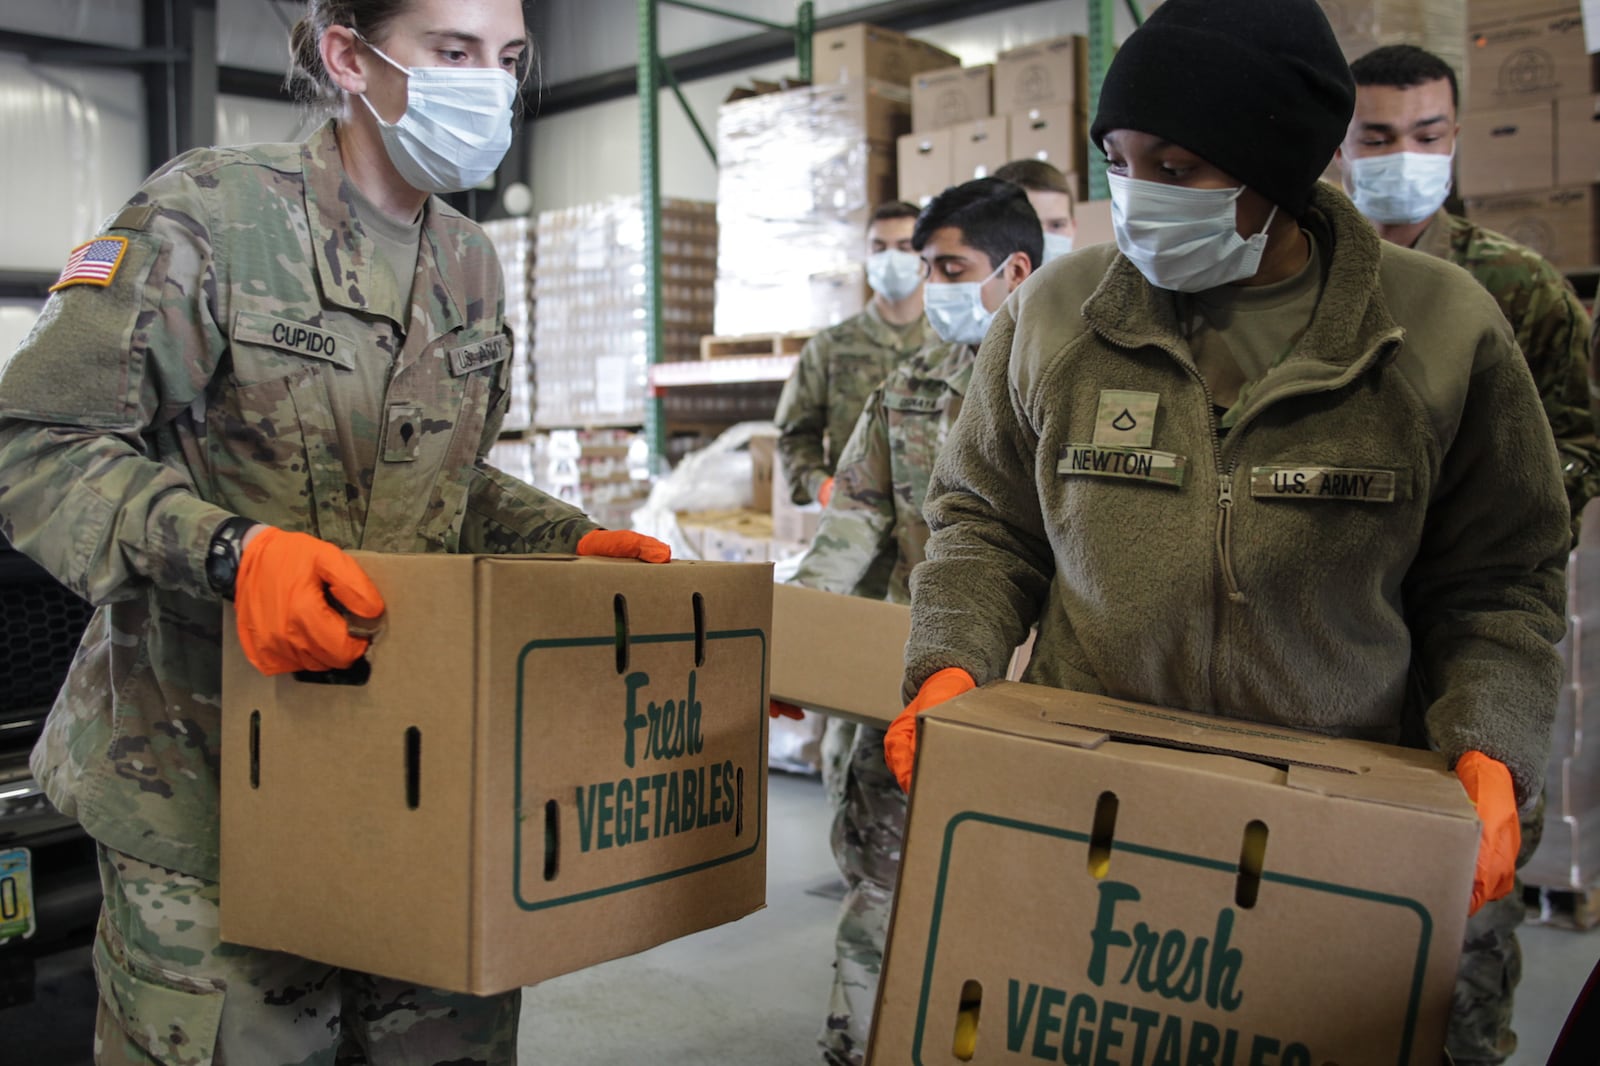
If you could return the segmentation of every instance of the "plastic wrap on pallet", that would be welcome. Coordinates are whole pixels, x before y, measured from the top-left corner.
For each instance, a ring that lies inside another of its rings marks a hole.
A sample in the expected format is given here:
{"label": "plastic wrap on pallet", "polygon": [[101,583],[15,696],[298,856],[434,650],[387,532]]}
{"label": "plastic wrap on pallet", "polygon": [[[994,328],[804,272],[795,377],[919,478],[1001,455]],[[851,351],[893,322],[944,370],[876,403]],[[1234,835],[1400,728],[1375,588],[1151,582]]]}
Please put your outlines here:
{"label": "plastic wrap on pallet", "polygon": [[1348,59],[1353,60],[1383,45],[1396,44],[1413,44],[1439,55],[1459,73],[1464,70],[1467,23],[1467,5],[1459,0],[1319,0]]}
{"label": "plastic wrap on pallet", "polygon": [[510,430],[525,429],[532,425],[537,383],[533,358],[535,309],[533,287],[533,278],[536,255],[535,224],[532,219],[514,218],[486,222],[481,225],[494,247],[502,268],[504,283],[504,322],[511,332],[513,345],[510,405],[503,427]]}
{"label": "plastic wrap on pallet", "polygon": [[[635,425],[644,422],[648,360],[644,296],[644,221],[637,196],[542,213],[537,224],[537,262],[532,289],[537,308],[534,325],[534,363],[539,384],[533,416],[539,427],[610,426]],[[663,203],[662,224],[664,358],[670,361],[698,358],[699,336],[711,332],[717,225],[714,205],[670,198]]]}
{"label": "plastic wrap on pallet", "polygon": [[872,139],[873,116],[882,106],[881,97],[828,88],[805,87],[746,98],[722,106],[718,122],[718,217],[720,232],[715,325],[719,335],[820,328],[830,324],[826,307],[813,312],[812,276],[861,273],[865,257],[863,234],[867,218],[883,190],[890,152]]}

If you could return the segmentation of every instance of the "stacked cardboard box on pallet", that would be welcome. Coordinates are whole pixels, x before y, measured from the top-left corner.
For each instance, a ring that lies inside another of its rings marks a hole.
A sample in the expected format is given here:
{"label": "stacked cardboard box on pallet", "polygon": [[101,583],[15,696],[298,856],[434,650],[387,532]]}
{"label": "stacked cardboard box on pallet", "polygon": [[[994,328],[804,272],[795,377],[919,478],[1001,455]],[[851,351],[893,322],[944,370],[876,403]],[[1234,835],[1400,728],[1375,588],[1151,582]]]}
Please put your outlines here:
{"label": "stacked cardboard box on pallet", "polygon": [[1537,250],[1560,269],[1584,268],[1600,262],[1600,127],[1596,122],[1600,59],[1587,53],[1581,6],[1571,0],[1474,0],[1468,6],[1467,58],[1459,155],[1460,192],[1466,199],[1469,218]]}
{"label": "stacked cardboard box on pallet", "polygon": [[933,65],[957,63],[954,57],[921,42],[870,26],[854,25],[815,35],[816,85],[742,93],[722,106],[718,122],[718,216],[721,232],[718,260],[715,332],[726,335],[825,328],[864,307],[865,230],[873,207],[896,196],[895,139],[910,129],[910,76]]}
{"label": "stacked cardboard box on pallet", "polygon": [[508,430],[521,430],[531,426],[535,401],[536,379],[532,354],[535,330],[534,269],[536,261],[536,233],[534,220],[525,218],[512,218],[481,223],[500,261],[504,277],[504,321],[512,336],[513,345],[510,406],[502,427]]}
{"label": "stacked cardboard box on pallet", "polygon": [[948,186],[988,175],[1014,158],[1037,158],[1051,163],[1073,178],[1085,172],[1085,133],[1087,118],[1087,55],[1084,37],[1062,37],[1002,52],[994,64],[931,71],[918,76],[912,83],[912,132],[898,142],[901,198],[923,204]]}
{"label": "stacked cardboard box on pallet", "polygon": [[[539,311],[535,324],[535,364],[539,386],[534,413],[535,425],[552,428],[638,425],[644,422],[648,356],[641,320],[644,311],[643,278],[644,220],[637,197],[542,213],[537,224],[538,252],[534,289]],[[667,361],[699,359],[699,337],[710,331],[717,242],[716,207],[707,203],[669,198],[663,202],[662,222],[664,343]]]}

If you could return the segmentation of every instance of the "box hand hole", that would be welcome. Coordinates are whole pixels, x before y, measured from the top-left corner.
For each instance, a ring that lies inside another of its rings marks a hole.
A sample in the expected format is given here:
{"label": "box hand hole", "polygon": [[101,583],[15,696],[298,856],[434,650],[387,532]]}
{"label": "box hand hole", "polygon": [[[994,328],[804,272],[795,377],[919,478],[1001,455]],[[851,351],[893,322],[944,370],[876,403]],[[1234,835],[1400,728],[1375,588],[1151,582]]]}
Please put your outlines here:
{"label": "box hand hole", "polygon": [[1252,820],[1247,824],[1243,835],[1236,888],[1235,901],[1238,906],[1245,909],[1253,908],[1257,901],[1263,872],[1268,834],[1268,827],[1261,820]]}
{"label": "box hand hole", "polygon": [[249,741],[250,777],[250,787],[254,790],[258,790],[260,783],[260,729],[261,713],[258,709],[252,711],[250,718]]}
{"label": "box hand hole", "polygon": [[974,980],[966,980],[962,985],[956,1018],[952,1050],[953,1056],[960,1061],[970,1061],[975,1057],[983,992],[981,984]]}
{"label": "box hand hole", "polygon": [[741,766],[736,772],[736,781],[735,785],[736,793],[736,810],[735,833],[736,837],[742,836],[744,825],[745,797],[744,786],[744,770]]}
{"label": "box hand hole", "polygon": [[545,805],[545,840],[543,876],[546,882],[554,881],[558,871],[559,847],[559,805],[555,799],[549,799]]}
{"label": "box hand hole", "polygon": [[694,660],[696,668],[703,667],[705,663],[706,635],[704,600],[702,594],[695,592],[692,598],[693,619],[695,640],[694,647]]}
{"label": "box hand hole", "polygon": [[616,670],[619,675],[627,673],[629,657],[629,636],[626,599],[621,593],[614,595],[615,636],[616,644]]}
{"label": "box hand hole", "polygon": [[407,729],[405,737],[406,800],[408,809],[417,810],[420,804],[420,767],[421,745],[420,730],[414,726]]}
{"label": "box hand hole", "polygon": [[1100,794],[1096,803],[1088,851],[1088,872],[1094,879],[1104,879],[1109,872],[1119,800],[1114,793],[1107,791]]}

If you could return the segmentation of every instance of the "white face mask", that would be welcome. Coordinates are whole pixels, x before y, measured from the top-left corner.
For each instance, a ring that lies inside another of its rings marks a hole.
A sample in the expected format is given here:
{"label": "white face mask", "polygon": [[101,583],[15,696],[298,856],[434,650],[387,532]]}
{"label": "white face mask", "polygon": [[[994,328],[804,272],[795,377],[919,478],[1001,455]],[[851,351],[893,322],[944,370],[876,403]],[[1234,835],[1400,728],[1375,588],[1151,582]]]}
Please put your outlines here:
{"label": "white face mask", "polygon": [[1074,246],[1074,238],[1070,235],[1063,235],[1047,232],[1044,235],[1043,262],[1047,263],[1071,252]]}
{"label": "white face mask", "polygon": [[934,331],[944,342],[975,345],[981,344],[996,314],[986,309],[982,299],[982,289],[991,280],[999,275],[1009,261],[1009,255],[999,267],[981,282],[955,283],[929,283],[924,292],[925,313]]}
{"label": "white face mask", "polygon": [[1430,217],[1442,207],[1451,187],[1453,155],[1404,152],[1350,159],[1349,179],[1352,199],[1365,217],[1379,224],[1407,224],[1420,222]]}
{"label": "white face mask", "polygon": [[901,301],[913,295],[922,282],[922,260],[915,254],[894,249],[889,249],[869,255],[866,266],[868,283],[872,290],[884,299],[892,303]]}
{"label": "white face mask", "polygon": [[1199,292],[1255,276],[1268,241],[1268,231],[1277,211],[1275,206],[1262,231],[1246,240],[1237,233],[1236,203],[1245,189],[1193,189],[1109,174],[1114,232],[1119,249],[1154,287],[1181,292]]}
{"label": "white face mask", "polygon": [[360,98],[375,118],[389,158],[403,179],[417,190],[436,194],[462,191],[477,186],[496,171],[512,140],[511,109],[519,88],[514,77],[501,69],[433,67],[405,68],[368,43],[373,52],[408,76],[406,111],[396,123],[385,122],[362,93]]}

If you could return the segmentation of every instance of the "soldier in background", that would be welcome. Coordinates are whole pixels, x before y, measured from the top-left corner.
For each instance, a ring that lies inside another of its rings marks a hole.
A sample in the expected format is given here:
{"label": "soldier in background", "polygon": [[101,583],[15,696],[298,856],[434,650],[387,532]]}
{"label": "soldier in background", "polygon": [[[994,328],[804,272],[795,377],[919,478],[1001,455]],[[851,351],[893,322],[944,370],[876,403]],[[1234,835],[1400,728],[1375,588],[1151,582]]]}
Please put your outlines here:
{"label": "soldier in background", "polygon": [[[1385,240],[1462,266],[1492,295],[1511,325],[1532,373],[1558,448],[1576,543],[1582,510],[1600,488],[1600,445],[1596,442],[1594,416],[1586,399],[1589,368],[1586,341],[1590,323],[1576,295],[1560,271],[1532,249],[1445,210],[1457,141],[1459,92],[1454,70],[1441,58],[1413,45],[1392,45],[1373,51],[1350,64],[1357,88],[1355,112],[1337,158],[1347,191]],[[1511,1025],[1514,990],[1521,976],[1521,954],[1515,935],[1524,911],[1519,883],[1513,893],[1488,903],[1469,919],[1447,1047],[1458,1066],[1503,1063],[1516,1047]],[[1541,841],[1544,809],[1543,799],[1521,818],[1522,839],[1517,866],[1525,864]]]}
{"label": "soldier in background", "polygon": [[1039,218],[1044,234],[1044,263],[1073,251],[1075,232],[1075,201],[1071,186],[1066,176],[1054,165],[1039,159],[1019,159],[1006,164],[994,172],[993,177],[1021,186]]}
{"label": "soldier in background", "polygon": [[219,941],[218,787],[223,610],[233,600],[243,652],[265,674],[349,667],[367,648],[337,608],[371,620],[383,614],[383,598],[345,548],[395,552],[570,552],[667,560],[666,546],[633,533],[600,531],[584,514],[490,467],[485,460],[507,409],[511,350],[503,322],[502,273],[483,231],[431,194],[472,188],[494,172],[507,148],[528,42],[518,0],[313,0],[290,38],[297,72],[337,114],[303,143],[195,150],[160,169],[94,239],[73,251],[40,318],[0,377],[0,527],[11,542],[97,608],[31,762],[51,801],[96,839],[105,901],[93,954],[100,998],[95,1037],[97,1064],[373,1062],[514,1062],[520,995],[465,996]]}
{"label": "soldier in background", "polygon": [[[890,201],[874,209],[867,230],[867,279],[873,295],[865,310],[817,334],[803,347],[796,366],[782,392],[774,418],[781,434],[776,448],[795,504],[803,505],[816,501],[826,506],[832,491],[835,466],[869,394],[893,370],[925,345],[931,337],[923,311],[921,264],[910,243],[918,208],[902,201]],[[842,795],[842,772],[855,738],[855,723],[829,717],[824,727],[820,757],[826,794],[835,810]],[[888,562],[879,565],[861,594],[882,598]]]}
{"label": "soldier in background", "polygon": [[1350,64],[1357,86],[1356,110],[1337,158],[1347,192],[1385,240],[1463,266],[1494,298],[1513,328],[1537,386],[1558,448],[1576,536],[1583,506],[1600,491],[1600,448],[1588,399],[1588,316],[1563,274],[1534,250],[1445,210],[1457,142],[1459,90],[1454,72],[1446,61],[1414,45],[1390,45],[1371,52]]}
{"label": "soldier in background", "polygon": [[[911,238],[928,280],[924,302],[937,339],[892,373],[872,392],[839,460],[835,491],[794,581],[807,587],[910,603],[910,571],[921,561],[928,531],[921,509],[937,452],[960,412],[977,347],[999,305],[1028,278],[1043,255],[1043,237],[1037,217],[1020,187],[990,178],[947,189],[923,210]],[[861,1066],[865,1053],[903,840],[906,800],[884,762],[882,730],[861,728],[843,775],[843,805],[836,810],[830,839],[849,886],[838,927],[836,969],[826,1028],[820,1041],[824,1060],[834,1066]],[[878,584],[876,572],[883,560],[890,564],[886,589]]]}

